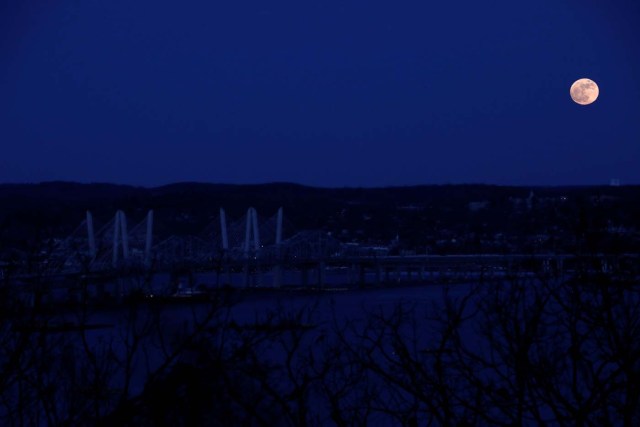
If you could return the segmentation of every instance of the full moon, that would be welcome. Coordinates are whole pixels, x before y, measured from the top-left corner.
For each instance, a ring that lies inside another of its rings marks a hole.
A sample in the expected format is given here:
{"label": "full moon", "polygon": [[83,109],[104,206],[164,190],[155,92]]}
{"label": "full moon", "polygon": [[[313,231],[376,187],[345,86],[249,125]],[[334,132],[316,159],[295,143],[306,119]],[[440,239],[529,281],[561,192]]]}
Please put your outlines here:
{"label": "full moon", "polygon": [[570,95],[573,101],[581,105],[587,105],[593,103],[598,97],[599,93],[599,89],[597,84],[593,81],[587,78],[581,78],[573,83],[570,89]]}

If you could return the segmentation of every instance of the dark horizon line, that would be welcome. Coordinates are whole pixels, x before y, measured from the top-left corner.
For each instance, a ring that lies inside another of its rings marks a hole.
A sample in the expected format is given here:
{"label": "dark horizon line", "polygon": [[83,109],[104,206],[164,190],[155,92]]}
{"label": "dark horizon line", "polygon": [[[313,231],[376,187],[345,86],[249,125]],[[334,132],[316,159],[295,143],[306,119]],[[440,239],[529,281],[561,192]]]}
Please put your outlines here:
{"label": "dark horizon line", "polygon": [[565,188],[636,187],[640,185],[635,183],[621,183],[617,185],[607,184],[494,184],[477,182],[451,183],[443,183],[392,185],[366,186],[358,185],[328,186],[310,185],[287,181],[275,181],[255,183],[235,183],[192,181],[179,181],[161,185],[142,185],[95,181],[95,182],[70,181],[62,180],[49,180],[51,181],[27,182],[0,182],[0,187],[9,187],[14,186],[18,187],[55,185],[100,186],[126,187],[144,189],[160,189],[175,186],[184,186],[188,185],[201,186],[236,187],[256,187],[279,186],[290,186],[313,189],[325,189],[329,190],[352,189],[399,189],[429,187],[485,187],[508,188],[529,188],[533,189],[552,188]]}

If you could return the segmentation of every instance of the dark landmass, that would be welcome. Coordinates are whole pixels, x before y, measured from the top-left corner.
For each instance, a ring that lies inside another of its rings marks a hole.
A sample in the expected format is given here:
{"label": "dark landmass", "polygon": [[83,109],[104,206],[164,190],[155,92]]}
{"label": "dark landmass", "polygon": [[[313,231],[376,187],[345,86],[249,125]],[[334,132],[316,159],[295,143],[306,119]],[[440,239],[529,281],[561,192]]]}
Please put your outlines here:
{"label": "dark landmass", "polygon": [[83,184],[67,182],[50,182],[37,184],[0,184],[0,250],[23,249],[43,239],[66,237],[81,223],[87,209],[93,213],[96,224],[107,223],[118,209],[122,209],[133,224],[141,220],[150,208],[155,215],[154,233],[161,237],[199,233],[218,216],[219,208],[224,208],[230,220],[240,218],[252,205],[263,220],[271,216],[283,206],[289,234],[302,230],[323,230],[345,243],[389,247],[392,253],[436,253],[593,252],[640,252],[640,186],[509,187],[486,185],[446,185],[378,188],[317,188],[287,183],[248,185],[181,183],[152,188],[107,184]]}

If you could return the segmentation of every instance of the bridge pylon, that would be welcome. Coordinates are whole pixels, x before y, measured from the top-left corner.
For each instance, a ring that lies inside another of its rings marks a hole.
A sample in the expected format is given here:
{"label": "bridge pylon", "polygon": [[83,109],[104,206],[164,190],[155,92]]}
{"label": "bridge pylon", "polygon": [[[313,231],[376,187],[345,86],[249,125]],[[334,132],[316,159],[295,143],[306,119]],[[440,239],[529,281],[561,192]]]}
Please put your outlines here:
{"label": "bridge pylon", "polygon": [[273,270],[273,283],[274,287],[281,287],[282,283],[283,270],[282,261],[282,238],[283,216],[283,209],[284,208],[280,207],[277,212],[276,227],[275,247],[275,251],[276,261]]}
{"label": "bridge pylon", "polygon": [[126,216],[122,210],[118,210],[115,215],[114,222],[113,251],[112,264],[114,268],[117,267],[119,260],[119,255],[120,247],[122,247],[122,257],[125,262],[129,257],[129,249]]}
{"label": "bridge pylon", "polygon": [[153,224],[154,214],[153,210],[149,210],[147,215],[146,232],[145,241],[144,260],[144,264],[147,268],[151,266],[152,259],[153,231]]}
{"label": "bridge pylon", "polygon": [[254,207],[250,207],[247,212],[246,219],[246,225],[244,251],[244,257],[249,258],[251,247],[251,243],[253,240],[253,249],[256,255],[256,257],[260,249],[260,235],[259,231],[257,213]]}
{"label": "bridge pylon", "polygon": [[226,214],[224,209],[220,207],[220,219],[221,235],[221,239],[222,249],[225,254],[229,249],[228,234],[227,229]]}
{"label": "bridge pylon", "polygon": [[87,233],[89,249],[90,262],[94,261],[97,255],[97,251],[95,238],[95,234],[92,214],[90,211],[86,211],[86,217]]}

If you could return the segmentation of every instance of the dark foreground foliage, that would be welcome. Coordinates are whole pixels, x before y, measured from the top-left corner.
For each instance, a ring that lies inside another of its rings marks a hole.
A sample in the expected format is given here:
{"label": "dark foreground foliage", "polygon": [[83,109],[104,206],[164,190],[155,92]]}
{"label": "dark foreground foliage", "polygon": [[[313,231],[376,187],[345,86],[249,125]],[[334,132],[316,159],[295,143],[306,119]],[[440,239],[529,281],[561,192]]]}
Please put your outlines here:
{"label": "dark foreground foliage", "polygon": [[448,426],[521,425],[640,426],[640,287],[635,277],[610,271],[605,274],[585,270],[565,279],[547,280],[541,277],[513,277],[500,284],[480,283],[473,287],[443,287],[441,299],[365,308],[359,313],[340,313],[319,303],[300,306],[275,307],[250,321],[234,319],[232,302],[221,293],[206,303],[183,306],[180,319],[166,305],[133,302],[120,309],[116,325],[102,330],[87,309],[64,315],[73,320],[74,328],[59,329],[61,314],[46,314],[34,300],[26,304],[12,298],[6,281],[2,288],[0,330],[0,424],[9,426],[64,425],[199,426],[222,425],[425,425]]}

